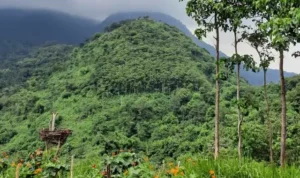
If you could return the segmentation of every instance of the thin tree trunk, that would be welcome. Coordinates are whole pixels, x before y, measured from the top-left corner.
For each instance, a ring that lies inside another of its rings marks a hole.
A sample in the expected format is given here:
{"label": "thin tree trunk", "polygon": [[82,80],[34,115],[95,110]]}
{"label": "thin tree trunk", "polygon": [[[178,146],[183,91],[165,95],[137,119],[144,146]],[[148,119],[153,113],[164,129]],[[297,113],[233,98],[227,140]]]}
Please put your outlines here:
{"label": "thin tree trunk", "polygon": [[215,15],[215,21],[216,27],[215,25],[216,35],[216,92],[215,109],[215,151],[214,156],[215,160],[218,158],[219,154],[219,119],[219,113],[220,107],[219,109],[220,97],[220,93],[219,78],[218,80],[219,74],[219,27],[217,23],[217,12]]}
{"label": "thin tree trunk", "polygon": [[[237,104],[238,120],[238,156],[240,160],[242,157],[242,131],[241,129],[242,125],[242,121],[241,110],[239,105],[240,95],[240,68],[241,64],[242,63],[238,62],[237,67],[237,79],[236,77],[237,82],[236,86],[237,90],[237,98],[238,106]],[[238,55],[238,51],[237,47],[238,47],[237,33],[237,29],[234,30],[235,46],[235,54]]]}
{"label": "thin tree trunk", "polygon": [[[243,123],[242,118],[240,107],[238,103],[237,109],[238,107],[238,156],[240,160],[242,157],[242,121]],[[238,64],[237,69],[237,100],[239,103],[240,97],[240,64]]]}
{"label": "thin tree trunk", "polygon": [[73,173],[74,161],[74,157],[72,154],[71,158],[71,162],[70,171],[70,178],[73,178]]}
{"label": "thin tree trunk", "polygon": [[56,117],[58,113],[52,113],[52,122],[51,131],[54,131],[55,129],[55,123]]}
{"label": "thin tree trunk", "polygon": [[286,146],[286,109],[286,100],[285,85],[284,72],[283,67],[284,57],[283,50],[280,50],[280,75],[281,93],[281,100],[282,110],[281,131],[281,148],[280,161],[281,167],[283,167],[285,166]]}
{"label": "thin tree trunk", "polygon": [[268,125],[269,139],[269,158],[271,163],[273,163],[274,162],[273,157],[273,132],[272,123],[269,113],[269,102],[267,94],[267,80],[266,82],[267,75],[267,71],[268,70],[264,69],[264,96],[266,103],[266,113]]}
{"label": "thin tree trunk", "polygon": [[108,164],[107,167],[107,178],[111,178],[111,171],[110,164]]}

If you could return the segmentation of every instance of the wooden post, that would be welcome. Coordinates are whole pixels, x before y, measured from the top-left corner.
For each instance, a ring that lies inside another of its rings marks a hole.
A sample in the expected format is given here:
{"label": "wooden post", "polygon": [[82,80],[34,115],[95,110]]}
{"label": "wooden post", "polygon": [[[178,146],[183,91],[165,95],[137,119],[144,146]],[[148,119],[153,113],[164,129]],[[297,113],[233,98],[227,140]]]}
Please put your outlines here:
{"label": "wooden post", "polygon": [[58,154],[60,149],[60,144],[61,146],[60,141],[59,139],[56,152],[55,156],[56,160],[58,158]]}
{"label": "wooden post", "polygon": [[49,122],[49,131],[51,131],[52,119],[52,117]]}
{"label": "wooden post", "polygon": [[52,121],[51,130],[49,131],[54,131],[55,129],[55,125],[56,115],[57,117],[58,113],[52,113]]}
{"label": "wooden post", "polygon": [[71,156],[71,161],[70,174],[70,178],[73,178],[73,173],[74,159],[74,155]]}
{"label": "wooden post", "polygon": [[107,166],[107,178],[111,178],[111,174],[110,165],[109,163]]}

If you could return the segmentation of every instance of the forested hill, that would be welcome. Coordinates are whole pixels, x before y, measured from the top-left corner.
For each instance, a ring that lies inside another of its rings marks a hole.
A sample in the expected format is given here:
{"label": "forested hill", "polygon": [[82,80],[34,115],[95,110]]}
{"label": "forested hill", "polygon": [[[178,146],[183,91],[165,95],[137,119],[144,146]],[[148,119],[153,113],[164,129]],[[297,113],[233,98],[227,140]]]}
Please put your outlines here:
{"label": "forested hill", "polygon": [[[148,16],[157,21],[160,21],[168,24],[172,26],[174,26],[180,30],[186,35],[192,39],[194,43],[195,43],[200,47],[205,49],[213,56],[215,56],[216,52],[214,47],[202,41],[198,40],[198,38],[190,32],[190,31],[183,23],[176,19],[168,15],[162,13],[146,12],[126,12],[122,13],[118,13],[111,15],[104,20],[99,26],[100,29],[103,30],[107,27],[116,22],[123,21],[121,20],[135,19],[141,17]],[[254,73],[251,71],[241,70],[241,76],[247,80],[250,84],[255,85],[259,85],[257,86],[263,85],[263,71],[257,72],[258,73]],[[277,83],[279,82],[279,70],[275,69],[269,69],[267,72],[267,82],[270,83],[270,82]],[[290,77],[296,75],[295,73],[289,72],[285,72],[285,77]],[[220,55],[222,57],[228,57],[224,54],[221,50]]]}
{"label": "forested hill", "polygon": [[[214,47],[199,40],[188,30],[186,26],[176,19],[168,15],[161,13],[137,12],[120,13],[111,15],[101,23],[98,23],[92,20],[73,16],[63,13],[46,10],[32,10],[10,9],[0,9],[0,22],[1,26],[0,31],[0,60],[7,59],[17,60],[20,56],[24,58],[23,54],[28,54],[30,47],[42,44],[49,41],[52,42],[67,44],[78,44],[83,42],[95,33],[103,30],[114,22],[118,22],[122,20],[139,18],[140,17],[148,16],[155,20],[164,22],[181,30],[186,35],[192,39],[194,43],[195,43],[202,48],[206,49],[211,55],[215,55]],[[242,71],[241,75],[251,84],[256,85],[262,85],[263,81],[262,72],[256,73]],[[268,82],[273,82],[277,83],[279,80],[278,70],[268,70]],[[284,74],[288,77],[296,74],[287,72]],[[221,55],[226,56],[222,52]]]}
{"label": "forested hill", "polygon": [[[147,16],[154,20],[162,22],[175,27],[182,31],[186,36],[190,37],[193,41],[195,43],[200,47],[205,49],[211,54],[215,57],[215,48],[212,46],[204,42],[197,39],[195,35],[193,35],[185,25],[181,22],[173,17],[163,13],[149,12],[126,12],[122,13],[119,13],[113,14],[109,16],[103,21],[101,23],[98,28],[102,31],[104,31],[106,27],[107,27],[111,25],[116,22],[119,22],[123,20],[136,19],[141,17],[145,17]],[[220,55],[222,56],[226,56],[225,54],[221,52]]]}
{"label": "forested hill", "polygon": [[[214,59],[204,50],[198,47],[185,35],[173,27],[147,19],[142,19],[125,22],[108,32],[95,35],[81,47],[72,48],[62,45],[46,46],[35,51],[29,57],[19,61],[17,65],[20,71],[24,71],[29,75],[24,86],[17,90],[5,89],[1,90],[0,103],[0,124],[4,127],[0,127],[0,139],[1,149],[11,152],[20,151],[26,152],[43,145],[38,139],[38,129],[48,127],[49,118],[52,111],[59,111],[58,128],[71,128],[74,133],[65,146],[64,151],[72,152],[76,155],[82,155],[101,152],[106,148],[134,148],[140,151],[153,150],[151,154],[158,158],[167,155],[172,156],[179,155],[185,151],[203,151],[210,148],[213,124],[212,125],[214,96],[213,89]],[[232,76],[222,84],[229,87],[235,81]],[[200,133],[202,137],[197,137]]]}
{"label": "forested hill", "polygon": [[[158,160],[168,157],[178,157],[184,153],[212,153],[213,145],[214,112],[215,94],[214,87],[215,59],[204,50],[200,48],[176,28],[148,19],[126,21],[111,27],[106,33],[99,33],[95,35],[79,47],[74,47],[63,45],[50,45],[37,49],[31,53],[29,57],[18,61],[17,65],[22,75],[26,73],[25,83],[21,86],[12,86],[2,89],[0,95],[0,141],[1,151],[5,151],[23,156],[34,149],[45,146],[38,138],[39,129],[48,127],[49,120],[53,111],[57,111],[59,115],[57,122],[57,128],[68,128],[73,130],[73,134],[62,148],[62,155],[74,154],[78,158],[105,153],[105,150],[134,149],[135,152],[144,152],[154,160]],[[265,106],[263,92],[263,88],[250,86],[242,81],[241,86],[241,103],[244,120],[243,125],[243,147],[245,154],[255,159],[268,160],[268,137],[266,129]],[[235,104],[236,96],[235,76],[233,74],[221,82],[221,98],[220,109],[221,127],[220,127],[222,151],[234,155],[237,143],[236,132],[237,121]],[[295,98],[299,99],[299,77],[295,77],[287,82],[288,115],[289,153],[298,158],[299,133],[297,129],[299,125],[299,103]],[[279,152],[280,132],[280,122],[277,116],[280,115],[280,107],[279,86],[274,84],[267,87],[270,103],[270,115],[274,128],[274,152]]]}

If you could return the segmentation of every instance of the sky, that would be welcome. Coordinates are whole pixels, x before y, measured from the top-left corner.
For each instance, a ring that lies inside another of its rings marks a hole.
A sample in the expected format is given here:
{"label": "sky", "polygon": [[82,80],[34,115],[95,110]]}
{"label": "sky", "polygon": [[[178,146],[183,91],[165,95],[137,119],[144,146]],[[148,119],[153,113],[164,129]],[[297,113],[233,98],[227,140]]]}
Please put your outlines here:
{"label": "sky", "polygon": [[[94,19],[100,21],[104,19],[111,14],[119,12],[140,11],[161,12],[172,16],[181,21],[193,33],[197,26],[197,24],[190,18],[186,15],[185,6],[186,2],[179,2],[179,0],[0,0],[0,8],[22,8],[45,9],[55,10],[75,15]],[[299,73],[300,59],[296,59],[290,56],[295,51],[300,50],[300,44],[295,47],[291,47],[289,52],[285,52],[285,62],[284,67],[285,71]],[[233,34],[221,32],[220,50],[229,56],[230,56],[234,53],[233,42]],[[258,57],[254,49],[252,49],[247,43],[241,43],[239,46],[239,52],[243,54],[252,54],[256,60],[259,61]],[[212,33],[202,40],[209,44],[213,45],[215,44]],[[275,51],[274,54],[277,60],[271,64],[270,68],[278,69],[279,65],[278,59],[276,56],[279,56]]]}

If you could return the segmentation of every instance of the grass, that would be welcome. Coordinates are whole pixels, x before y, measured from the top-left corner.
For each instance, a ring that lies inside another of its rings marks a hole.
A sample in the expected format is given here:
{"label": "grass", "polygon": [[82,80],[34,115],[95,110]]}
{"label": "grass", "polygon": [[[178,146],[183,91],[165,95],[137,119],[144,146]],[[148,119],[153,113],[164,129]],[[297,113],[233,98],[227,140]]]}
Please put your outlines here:
{"label": "grass", "polygon": [[[285,168],[280,168],[274,165],[262,162],[255,162],[257,161],[247,159],[240,161],[237,159],[224,159],[215,161],[211,159],[205,159],[200,157],[196,158],[191,158],[187,157],[180,159],[180,169],[182,169],[184,173],[184,176],[178,174],[177,176],[171,176],[173,177],[196,178],[214,178],[209,172],[213,171],[216,178],[296,178],[300,177],[300,168],[293,166],[289,166]],[[84,177],[90,175],[93,169],[92,165],[101,162],[95,159],[93,160],[79,161],[74,168],[75,177]],[[164,174],[173,167],[177,165],[178,162],[167,162],[165,166],[161,165],[155,165],[151,163],[143,163],[142,165],[137,166],[136,170],[146,167],[143,164],[147,164],[152,165],[158,169],[152,170],[149,168],[148,172],[154,172],[153,178],[157,176],[161,178],[171,177]],[[126,176],[125,175],[122,177],[131,177],[130,175]],[[143,175],[140,175],[136,177],[143,177]]]}
{"label": "grass", "polygon": [[[142,161],[138,165],[130,167],[128,170],[121,167],[129,163],[131,166],[132,159],[126,160],[122,160],[122,156],[117,155],[110,157],[119,161],[118,167],[122,170],[119,177],[130,178],[168,178],[172,177],[185,178],[300,178],[300,169],[296,166],[288,166],[284,168],[279,168],[278,166],[263,162],[259,162],[249,159],[238,160],[233,158],[221,159],[216,161],[210,158],[206,158],[200,155],[184,156],[180,157],[176,161],[172,159],[167,159],[161,163],[154,163],[142,157],[140,157]],[[74,178],[104,178],[102,175],[105,168],[103,165],[105,159],[101,159],[96,156],[90,156],[85,159],[75,159],[73,172],[74,174]],[[15,177],[16,167],[9,164],[9,167],[5,174],[0,176],[6,178],[11,177]],[[45,170],[41,171],[43,172],[33,177],[42,178]],[[62,178],[71,176],[67,170],[67,174],[63,176],[59,176],[56,178]],[[60,161],[69,164],[70,160],[62,160]],[[23,162],[24,166],[29,163]]]}

